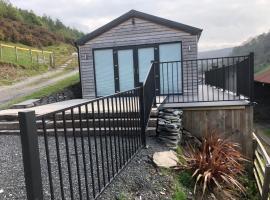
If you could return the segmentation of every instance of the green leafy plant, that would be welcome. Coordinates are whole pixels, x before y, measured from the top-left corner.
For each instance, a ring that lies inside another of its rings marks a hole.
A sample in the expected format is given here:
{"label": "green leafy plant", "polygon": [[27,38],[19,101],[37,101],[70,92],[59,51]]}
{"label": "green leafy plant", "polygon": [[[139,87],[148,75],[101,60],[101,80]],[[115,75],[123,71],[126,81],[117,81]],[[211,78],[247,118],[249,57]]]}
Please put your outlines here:
{"label": "green leafy plant", "polygon": [[222,139],[213,133],[208,135],[207,137],[203,139],[202,144],[200,148],[196,148],[191,145],[188,145],[184,152],[183,158],[186,160],[185,166],[181,165],[175,169],[182,169],[184,168],[189,170],[192,172],[192,176],[195,181],[194,193],[196,193],[197,188],[201,188],[202,195],[202,199],[206,191],[213,192],[217,190],[225,195],[228,199],[232,199],[240,193],[245,193],[245,189],[243,185],[239,182],[238,177],[244,174],[244,162],[247,161],[239,151],[239,144],[230,141],[226,139]]}

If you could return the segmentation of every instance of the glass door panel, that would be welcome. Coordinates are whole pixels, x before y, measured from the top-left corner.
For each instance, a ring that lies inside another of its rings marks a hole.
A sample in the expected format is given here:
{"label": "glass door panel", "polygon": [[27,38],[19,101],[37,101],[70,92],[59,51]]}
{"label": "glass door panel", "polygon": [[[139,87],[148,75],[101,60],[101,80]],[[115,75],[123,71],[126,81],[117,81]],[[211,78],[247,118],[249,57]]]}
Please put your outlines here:
{"label": "glass door panel", "polygon": [[168,44],[163,44],[159,45],[159,56],[160,62],[167,62],[165,63],[161,63],[160,66],[160,90],[161,94],[178,94],[182,93],[182,69],[181,62],[174,62],[170,63],[170,61],[181,61],[181,43],[172,43]]}
{"label": "glass door panel", "polygon": [[155,60],[154,59],[154,48],[152,47],[148,48],[139,48],[138,51],[138,58],[139,76],[139,82],[144,82],[149,70],[150,70],[151,65],[151,61]]}
{"label": "glass door panel", "polygon": [[97,96],[103,96],[110,95],[115,93],[114,71],[113,64],[113,53],[112,49],[107,49],[105,50],[95,50],[94,53],[94,63],[95,67],[96,83],[96,90]]}
{"label": "glass door panel", "polygon": [[118,58],[119,76],[119,81],[120,91],[124,91],[129,90],[134,88],[134,70],[133,55],[133,51],[132,49],[129,49],[125,50],[119,50],[118,53]]}

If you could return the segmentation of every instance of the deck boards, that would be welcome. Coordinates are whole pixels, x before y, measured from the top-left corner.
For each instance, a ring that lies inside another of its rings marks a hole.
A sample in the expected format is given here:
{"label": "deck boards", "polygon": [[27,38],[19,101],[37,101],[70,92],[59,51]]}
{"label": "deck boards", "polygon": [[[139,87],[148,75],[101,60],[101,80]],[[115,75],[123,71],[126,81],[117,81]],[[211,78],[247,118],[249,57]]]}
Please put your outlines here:
{"label": "deck boards", "polygon": [[162,106],[165,107],[202,107],[223,106],[238,106],[250,104],[246,97],[242,96],[237,96],[237,95],[230,92],[224,91],[211,86],[205,85],[198,85],[198,89],[197,90],[190,93],[187,93],[183,95],[169,95]]}

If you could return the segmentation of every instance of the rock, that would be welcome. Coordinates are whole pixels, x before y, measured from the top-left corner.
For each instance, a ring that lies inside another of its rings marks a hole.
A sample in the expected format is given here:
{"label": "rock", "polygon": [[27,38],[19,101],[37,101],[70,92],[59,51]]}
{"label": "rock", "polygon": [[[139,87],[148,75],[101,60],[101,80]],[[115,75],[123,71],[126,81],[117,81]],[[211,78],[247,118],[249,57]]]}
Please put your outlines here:
{"label": "rock", "polygon": [[167,151],[159,152],[154,153],[153,158],[153,162],[159,167],[169,168],[177,166],[178,161],[179,161],[176,153],[175,152],[170,150],[171,151]]}

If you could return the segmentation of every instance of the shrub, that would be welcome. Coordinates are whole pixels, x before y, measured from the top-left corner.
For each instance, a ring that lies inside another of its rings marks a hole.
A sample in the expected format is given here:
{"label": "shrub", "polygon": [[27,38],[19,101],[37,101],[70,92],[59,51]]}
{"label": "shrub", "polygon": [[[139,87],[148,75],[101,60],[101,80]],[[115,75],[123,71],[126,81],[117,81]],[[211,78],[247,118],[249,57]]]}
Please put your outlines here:
{"label": "shrub", "polygon": [[[215,134],[210,134],[205,138],[203,139],[201,147],[196,149],[192,145],[188,145],[184,152],[184,156],[183,156],[187,163],[184,167],[192,172],[192,176],[195,180],[194,193],[199,185],[202,190],[202,198],[204,195],[206,190],[213,192],[217,190],[222,193],[228,198],[232,198],[240,193],[245,193],[245,189],[242,185],[238,180],[238,175],[243,175],[244,171],[244,164],[247,160],[243,157],[239,150],[239,145],[230,141],[226,139],[222,139]],[[183,168],[182,166],[179,168]]]}

